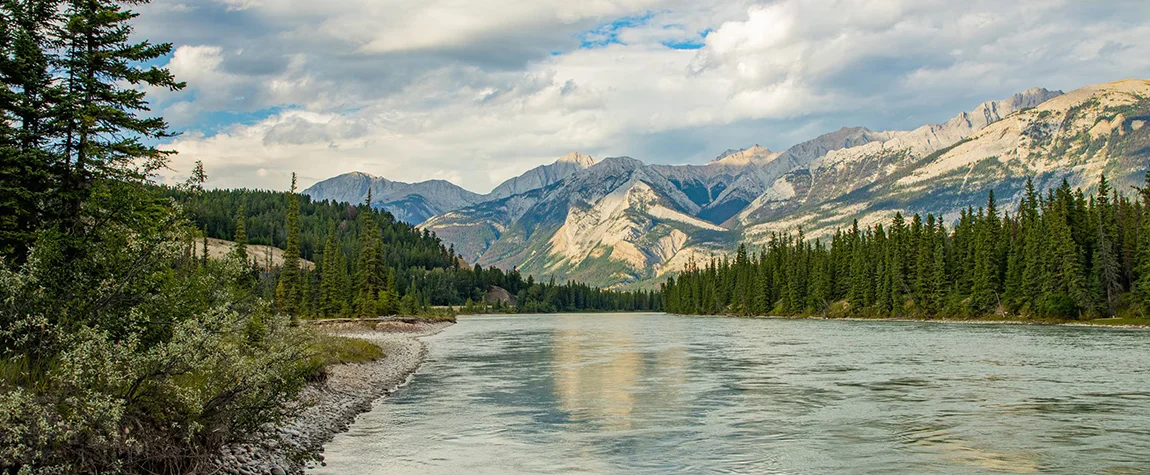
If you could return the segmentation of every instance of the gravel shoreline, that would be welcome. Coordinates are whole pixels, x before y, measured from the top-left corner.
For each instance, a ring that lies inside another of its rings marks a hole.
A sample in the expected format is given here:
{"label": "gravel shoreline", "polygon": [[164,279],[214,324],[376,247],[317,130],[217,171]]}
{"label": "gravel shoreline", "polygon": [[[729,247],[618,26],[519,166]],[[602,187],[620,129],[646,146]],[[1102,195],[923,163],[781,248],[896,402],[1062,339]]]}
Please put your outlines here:
{"label": "gravel shoreline", "polygon": [[212,463],[209,473],[250,475],[259,474],[302,474],[307,467],[323,465],[323,444],[329,441],[338,433],[346,432],[358,414],[369,411],[374,401],[391,393],[404,384],[426,357],[426,346],[419,338],[436,334],[452,324],[448,322],[422,323],[386,323],[377,325],[374,331],[355,324],[331,325],[324,327],[334,334],[367,340],[381,347],[386,357],[370,363],[337,365],[329,368],[326,382],[308,385],[301,393],[296,403],[308,406],[300,415],[276,427],[269,427],[246,442],[226,446]]}

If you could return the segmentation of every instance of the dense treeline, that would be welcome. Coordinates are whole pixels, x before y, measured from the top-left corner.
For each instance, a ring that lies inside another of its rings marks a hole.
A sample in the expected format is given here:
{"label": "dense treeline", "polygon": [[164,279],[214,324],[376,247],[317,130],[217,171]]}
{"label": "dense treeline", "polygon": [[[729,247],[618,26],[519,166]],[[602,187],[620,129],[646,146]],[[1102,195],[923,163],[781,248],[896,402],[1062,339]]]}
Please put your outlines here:
{"label": "dense treeline", "polygon": [[701,267],[694,262],[676,279],[671,279],[662,287],[667,311],[691,314],[883,316],[887,317],[974,317],[992,315],[1016,317],[1086,319],[1123,314],[1145,316],[1150,309],[1150,172],[1146,184],[1133,200],[1115,191],[1102,176],[1097,192],[1089,197],[1065,183],[1041,196],[1028,181],[1026,192],[1014,213],[1000,213],[992,191],[984,208],[963,210],[950,231],[940,217],[914,215],[908,224],[900,213],[889,225],[860,229],[857,222],[850,230],[836,232],[828,242],[805,240],[802,233],[775,235],[757,255],[749,255],[746,246],[740,246],[734,259],[713,259]]}
{"label": "dense treeline", "polygon": [[[470,309],[527,312],[661,310],[661,300],[656,292],[623,292],[600,289],[577,283],[536,282],[533,277],[524,277],[517,271],[466,265],[455,251],[426,230],[421,231],[395,219],[390,213],[367,206],[326,201],[314,202],[307,197],[290,193],[252,190],[214,190],[192,193],[174,187],[163,191],[181,203],[196,224],[211,237],[236,241],[237,230],[242,228],[248,244],[264,244],[291,250],[293,233],[298,232],[298,257],[316,262],[316,270],[289,277],[277,300],[294,315],[308,317],[368,316],[417,313],[430,306],[464,306]],[[508,301],[489,299],[487,293],[494,288],[505,289],[511,297]],[[282,270],[263,262],[254,262],[275,281]],[[293,231],[292,218],[298,223]]]}
{"label": "dense treeline", "polygon": [[[371,210],[366,206],[326,201],[314,202],[307,196],[299,195],[300,254],[303,259],[320,262],[331,224],[335,223],[343,246],[350,252],[356,241],[351,238],[360,234],[363,221],[358,218],[361,213],[372,213],[371,220],[381,229],[381,242],[386,250],[382,257],[388,267],[422,267],[427,269],[453,266],[452,252],[443,248],[442,242],[428,233],[414,232],[410,225],[396,220],[387,211]],[[248,244],[267,245],[286,250],[288,238],[287,219],[290,193],[259,190],[206,190],[201,193],[189,193],[177,188],[165,188],[161,193],[178,200],[200,229],[206,228],[207,236],[234,241],[238,223],[237,214],[242,207]]]}

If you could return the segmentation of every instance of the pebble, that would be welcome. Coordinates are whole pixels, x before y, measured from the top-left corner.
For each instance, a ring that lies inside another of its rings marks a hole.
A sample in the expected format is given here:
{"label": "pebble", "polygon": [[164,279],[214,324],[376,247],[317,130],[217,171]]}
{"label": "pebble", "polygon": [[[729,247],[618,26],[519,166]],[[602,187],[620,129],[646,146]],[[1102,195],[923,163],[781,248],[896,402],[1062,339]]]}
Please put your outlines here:
{"label": "pebble", "polygon": [[267,425],[248,443],[235,443],[224,447],[211,463],[218,471],[231,474],[245,474],[298,475],[318,461],[320,466],[326,466],[323,444],[333,438],[335,434],[346,431],[359,413],[370,411],[374,401],[389,394],[419,367],[426,354],[425,345],[415,338],[437,333],[450,324],[421,324],[419,331],[400,333],[366,332],[343,335],[364,339],[381,346],[387,356],[381,360],[371,363],[342,365],[329,368],[329,376],[325,382],[308,385],[294,404],[308,406],[297,416],[278,426]]}

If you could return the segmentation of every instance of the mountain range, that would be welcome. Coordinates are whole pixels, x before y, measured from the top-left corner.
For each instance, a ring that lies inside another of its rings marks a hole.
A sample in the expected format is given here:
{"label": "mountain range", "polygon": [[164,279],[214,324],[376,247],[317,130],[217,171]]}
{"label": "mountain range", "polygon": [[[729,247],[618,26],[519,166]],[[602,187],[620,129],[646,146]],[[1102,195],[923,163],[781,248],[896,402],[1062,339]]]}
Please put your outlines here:
{"label": "mountain range", "polygon": [[534,275],[579,280],[601,286],[649,286],[681,268],[690,260],[731,251],[740,242],[763,245],[776,233],[802,229],[808,238],[823,237],[858,220],[861,226],[887,221],[895,214],[936,213],[952,222],[962,208],[984,205],[989,189],[1003,202],[1016,203],[1029,176],[1041,190],[1065,181],[1089,190],[1104,172],[1120,191],[1141,183],[1150,161],[1150,81],[1131,79],[1081,88],[1069,93],[1036,88],[963,112],[948,121],[904,131],[873,131],[863,127],[842,128],[778,152],[760,146],[726,151],[706,165],[649,165],[626,156],[596,160],[574,153],[505,182],[486,195],[475,194],[442,180],[408,184],[354,172],[322,181],[303,192],[314,199],[361,202],[372,192],[372,204],[438,235],[470,262],[512,268]]}

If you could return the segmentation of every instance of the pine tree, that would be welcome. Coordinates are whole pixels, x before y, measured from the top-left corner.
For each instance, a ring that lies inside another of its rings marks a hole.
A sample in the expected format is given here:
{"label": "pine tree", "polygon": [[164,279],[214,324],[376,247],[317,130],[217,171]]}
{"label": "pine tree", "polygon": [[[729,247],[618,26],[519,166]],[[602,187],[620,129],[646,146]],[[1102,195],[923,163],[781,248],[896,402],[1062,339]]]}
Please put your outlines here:
{"label": "pine tree", "polygon": [[383,287],[382,276],[382,261],[379,245],[380,233],[378,228],[371,216],[370,209],[371,193],[369,189],[366,207],[367,211],[360,214],[361,218],[361,246],[357,278],[356,299],[355,307],[357,315],[361,317],[377,317],[379,312],[378,300],[380,291]]}
{"label": "pine tree", "polygon": [[61,164],[59,156],[44,146],[57,135],[52,118],[61,91],[54,81],[51,69],[57,58],[53,54],[58,38],[57,0],[20,1],[0,0],[0,256],[6,256],[16,262],[23,262],[38,229],[52,218],[48,206]]}
{"label": "pine tree", "polygon": [[935,242],[933,247],[932,266],[932,273],[927,291],[929,305],[928,312],[937,313],[943,309],[950,291],[950,284],[947,271],[945,236],[945,229],[940,221],[938,231],[934,235]]}
{"label": "pine tree", "polygon": [[1115,212],[1109,197],[1111,189],[1106,177],[1102,174],[1099,184],[1097,194],[1094,200],[1095,216],[1097,231],[1092,262],[1091,280],[1095,291],[1096,299],[1101,302],[1100,306],[1106,315],[1112,316],[1116,313],[1119,295],[1122,291],[1120,262],[1115,241],[1119,236]]}
{"label": "pine tree", "polygon": [[144,86],[175,91],[186,85],[176,81],[168,70],[156,67],[140,68],[134,66],[171,54],[172,44],[131,43],[133,29],[129,22],[139,15],[123,9],[124,2],[109,0],[64,0],[64,17],[58,75],[63,78],[63,89],[53,119],[58,125],[64,164],[67,168],[57,196],[63,201],[63,227],[77,231],[82,227],[81,206],[91,191],[94,183],[101,179],[139,181],[165,166],[170,152],[162,151],[147,143],[171,137],[166,122],[161,117],[140,117],[140,113],[150,111]]}
{"label": "pine tree", "polygon": [[303,292],[303,278],[300,267],[300,213],[299,199],[296,194],[297,186],[296,174],[293,172],[288,200],[288,208],[286,221],[287,241],[276,299],[277,307],[280,311],[296,317],[301,310],[300,306],[302,302]]}
{"label": "pine tree", "polygon": [[340,286],[341,260],[339,256],[342,252],[338,239],[337,229],[333,220],[329,226],[327,237],[325,241],[322,259],[322,273],[320,289],[320,304],[318,313],[325,316],[337,315],[341,309],[341,291]]}
{"label": "pine tree", "polygon": [[241,204],[236,212],[235,223],[234,244],[231,250],[231,254],[234,258],[241,259],[246,263],[249,263],[248,252],[248,236],[246,228],[246,224],[247,218],[244,206]]}
{"label": "pine tree", "polygon": [[976,219],[974,225],[975,230],[973,248],[974,265],[973,269],[971,295],[971,307],[977,312],[981,312],[998,304],[997,290],[999,283],[998,272],[1000,265],[998,261],[998,219],[993,190],[990,191],[985,216],[981,212]]}
{"label": "pine tree", "polygon": [[[1141,241],[1138,253],[1137,262],[1137,273],[1138,277],[1134,285],[1134,292],[1137,298],[1141,303],[1144,315],[1150,311],[1150,207],[1146,207],[1146,210],[1141,218],[1142,223],[1141,230]],[[1150,189],[1150,173],[1148,173],[1147,184],[1147,189]]]}

